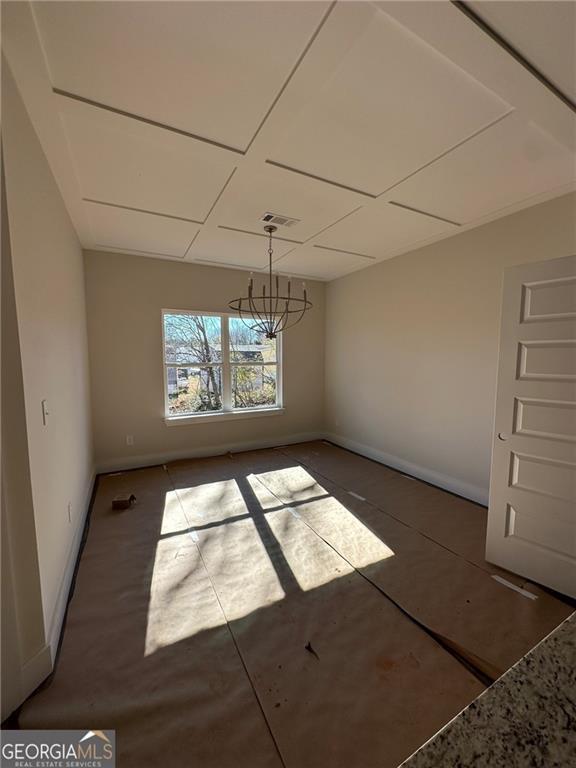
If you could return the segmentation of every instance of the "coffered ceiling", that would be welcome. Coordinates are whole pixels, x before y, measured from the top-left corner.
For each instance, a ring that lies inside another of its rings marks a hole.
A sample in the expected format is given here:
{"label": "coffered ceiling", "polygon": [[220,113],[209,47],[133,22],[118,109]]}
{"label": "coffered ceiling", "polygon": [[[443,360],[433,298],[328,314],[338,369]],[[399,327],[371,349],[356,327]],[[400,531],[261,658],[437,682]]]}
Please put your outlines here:
{"label": "coffered ceiling", "polygon": [[571,190],[576,184],[576,116],[569,101],[575,97],[573,2],[472,2],[464,8],[452,2],[233,2],[11,2],[3,7],[3,48],[84,247],[252,270],[266,269],[267,257],[262,218],[266,211],[296,219],[293,225],[279,228],[273,257],[278,272],[329,280]]}
{"label": "coffered ceiling", "polygon": [[518,6],[517,1],[504,0],[481,2],[474,0],[468,6],[491,26],[532,64],[573,101],[576,101],[576,3],[564,1],[551,3],[547,0],[533,0]]}

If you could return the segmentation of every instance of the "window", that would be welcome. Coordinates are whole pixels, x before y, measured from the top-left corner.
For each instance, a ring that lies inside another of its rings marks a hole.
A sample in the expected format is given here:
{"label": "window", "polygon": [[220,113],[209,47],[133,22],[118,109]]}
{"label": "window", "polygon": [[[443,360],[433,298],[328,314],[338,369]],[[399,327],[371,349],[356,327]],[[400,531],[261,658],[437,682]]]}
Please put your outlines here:
{"label": "window", "polygon": [[237,316],[215,315],[166,310],[163,313],[163,343],[165,378],[166,418],[215,415],[231,413],[239,414],[280,408],[280,339],[268,339],[246,327]]}

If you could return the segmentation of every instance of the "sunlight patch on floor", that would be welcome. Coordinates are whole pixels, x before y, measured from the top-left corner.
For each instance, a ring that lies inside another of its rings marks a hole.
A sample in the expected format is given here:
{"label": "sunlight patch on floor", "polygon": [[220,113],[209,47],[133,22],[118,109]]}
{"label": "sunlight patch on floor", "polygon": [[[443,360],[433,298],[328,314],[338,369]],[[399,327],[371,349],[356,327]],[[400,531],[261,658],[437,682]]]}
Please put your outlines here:
{"label": "sunlight patch on floor", "polygon": [[202,555],[226,614],[228,620],[238,620],[257,610],[268,606],[283,599],[285,595],[279,576],[274,567],[274,556],[273,543],[264,542],[253,518],[230,523],[209,532],[200,534],[200,544]]}
{"label": "sunlight patch on floor", "polygon": [[301,465],[287,468],[260,473],[252,476],[257,478],[269,492],[286,504],[307,500],[324,496],[328,496],[328,493]]}
{"label": "sunlight patch on floor", "polygon": [[284,598],[285,594],[266,548],[235,481],[228,480],[166,493],[161,529],[161,537],[157,544],[151,579],[145,646],[145,656],[204,631],[243,617]]}
{"label": "sunlight patch on floor", "polygon": [[292,595],[297,591],[308,592],[349,574],[353,573],[353,568],[340,557],[332,548],[328,546],[306,525],[300,520],[293,516],[290,511],[284,509],[268,513],[267,518],[272,532],[279,543],[284,561],[295,583],[296,589],[291,590]]}
{"label": "sunlight patch on floor", "polygon": [[161,535],[168,535],[182,530],[188,528],[185,514],[181,505],[180,500],[176,491],[170,491],[165,494],[165,498],[160,531]]}
{"label": "sunlight patch on floor", "polygon": [[167,493],[152,573],[145,648],[145,655],[204,631],[244,617],[294,594],[310,591],[362,568],[389,559],[395,553],[349,509],[331,495],[301,466],[203,484]]}
{"label": "sunlight patch on floor", "polygon": [[183,546],[179,536],[160,540],[157,545],[151,582],[144,653],[145,657],[162,648],[184,640],[200,632],[225,624],[226,620],[218,603],[215,599],[211,583],[203,567],[198,549],[193,541],[189,540]]}
{"label": "sunlight patch on floor", "polygon": [[247,513],[246,504],[235,479],[228,479],[180,489],[176,492],[187,515],[194,514],[194,524],[225,522],[228,518]]}
{"label": "sunlight patch on floor", "polygon": [[[365,525],[355,514],[331,495],[302,467],[292,467],[254,475],[249,478],[257,494],[272,494],[289,506],[294,504],[293,511],[318,534],[341,554],[356,568],[362,568],[394,556],[394,551]],[[265,490],[258,491],[258,485]]]}
{"label": "sunlight patch on floor", "polygon": [[378,536],[341,503],[332,497],[306,503],[298,511],[307,524],[332,546],[356,568],[360,569],[386,560],[394,556],[395,552]]}

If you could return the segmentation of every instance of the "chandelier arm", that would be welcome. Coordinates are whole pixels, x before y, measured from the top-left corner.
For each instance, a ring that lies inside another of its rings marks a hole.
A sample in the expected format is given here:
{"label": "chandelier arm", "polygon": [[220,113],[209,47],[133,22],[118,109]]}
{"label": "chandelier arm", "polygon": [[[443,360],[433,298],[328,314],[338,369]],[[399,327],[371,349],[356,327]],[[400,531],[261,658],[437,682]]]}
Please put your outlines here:
{"label": "chandelier arm", "polygon": [[[250,309],[255,319],[258,318],[257,322],[261,324],[262,328],[262,332],[267,333],[270,329],[271,333],[274,325],[274,321],[273,314],[271,314],[269,319],[266,307],[266,289],[264,285],[262,296],[258,296],[254,297],[252,291],[249,292]],[[262,309],[259,309],[254,299],[262,299]],[[270,296],[270,306],[272,300]]]}
{"label": "chandelier arm", "polygon": [[299,319],[295,319],[288,314],[286,314],[284,320],[282,324],[282,331],[283,331],[288,327],[297,323]]}
{"label": "chandelier arm", "polygon": [[282,332],[285,321],[288,316],[286,312],[288,306],[288,302],[286,302],[286,306],[284,311],[280,314],[275,324],[274,329],[274,333]]}
{"label": "chandelier arm", "polygon": [[243,318],[243,324],[250,330],[254,332],[263,333],[265,332],[265,328],[264,321],[258,316],[256,312],[250,312],[249,318]]}
{"label": "chandelier arm", "polygon": [[282,319],[281,327],[279,332],[283,332],[290,323],[290,316],[285,314]]}
{"label": "chandelier arm", "polygon": [[302,320],[307,310],[312,306],[307,297],[307,291],[304,286],[303,295],[303,304],[302,309],[300,314],[291,325],[293,326]]}
{"label": "chandelier arm", "polygon": [[264,329],[266,326],[266,320],[262,317],[254,300],[253,295],[249,295],[249,304],[252,316],[255,322],[259,322]]}
{"label": "chandelier arm", "polygon": [[246,320],[242,320],[243,325],[249,330],[252,332],[264,333],[265,331],[260,328],[258,324],[249,324]]}
{"label": "chandelier arm", "polygon": [[277,274],[275,277],[276,288],[275,299],[274,315],[276,316],[278,312],[278,305],[280,300],[279,293],[279,277]]}
{"label": "chandelier arm", "polygon": [[303,317],[303,314],[296,319],[293,319],[288,322],[288,320],[282,327],[280,332],[284,332],[284,331],[294,327],[297,323],[298,324]]}
{"label": "chandelier arm", "polygon": [[[237,306],[233,308],[239,312],[240,318],[244,326],[253,331],[254,329],[242,315],[242,301],[246,298],[251,316],[253,321],[262,323],[263,322],[255,304],[253,294],[253,281],[251,277],[249,282],[248,297],[240,297],[237,301]],[[255,318],[258,317],[258,320]]]}
{"label": "chandelier arm", "polygon": [[284,327],[286,326],[290,319],[289,308],[289,303],[287,303],[285,309],[285,311],[283,312],[279,322],[280,332],[283,331]]}
{"label": "chandelier arm", "polygon": [[248,323],[245,312],[243,315],[242,304],[242,300],[241,298],[238,306],[239,318],[245,327],[251,329],[251,327]]}
{"label": "chandelier arm", "polygon": [[289,328],[293,327],[302,320],[306,312],[309,307],[305,305],[296,318],[292,318],[290,319],[287,315],[287,323],[283,326],[282,331],[286,330]]}
{"label": "chandelier arm", "polygon": [[268,297],[268,310],[266,299],[267,299],[266,290],[266,283],[264,283],[262,292],[263,296],[263,302],[262,311],[264,315],[266,332],[267,333],[271,332],[272,322],[271,318],[271,314],[272,298],[270,294]]}
{"label": "chandelier arm", "polygon": [[239,317],[241,321],[243,320],[242,307],[243,298],[241,296],[240,299],[238,301],[238,310]]}
{"label": "chandelier arm", "polygon": [[244,326],[250,329],[252,331],[251,326],[249,326],[246,318],[244,314],[243,315],[242,304],[242,299],[240,299],[238,304],[238,308],[239,318]]}

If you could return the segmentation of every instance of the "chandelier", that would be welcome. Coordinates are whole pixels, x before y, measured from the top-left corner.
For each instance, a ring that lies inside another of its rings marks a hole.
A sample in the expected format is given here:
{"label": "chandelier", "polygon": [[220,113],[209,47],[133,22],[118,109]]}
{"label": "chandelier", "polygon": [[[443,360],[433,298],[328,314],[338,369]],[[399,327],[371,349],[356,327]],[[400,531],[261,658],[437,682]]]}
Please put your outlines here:
{"label": "chandelier", "polygon": [[272,268],[272,236],[278,227],[267,225],[263,230],[268,234],[269,242],[268,252],[269,262],[268,275],[263,284],[261,289],[255,288],[254,277],[250,276],[248,286],[248,295],[232,300],[228,306],[239,314],[241,321],[252,331],[263,334],[267,338],[271,339],[276,338],[277,334],[293,326],[302,319],[306,311],[313,307],[307,297],[306,284],[302,282],[303,297],[292,296],[291,278],[288,278],[284,296],[280,292],[280,281],[278,275],[273,275]]}

